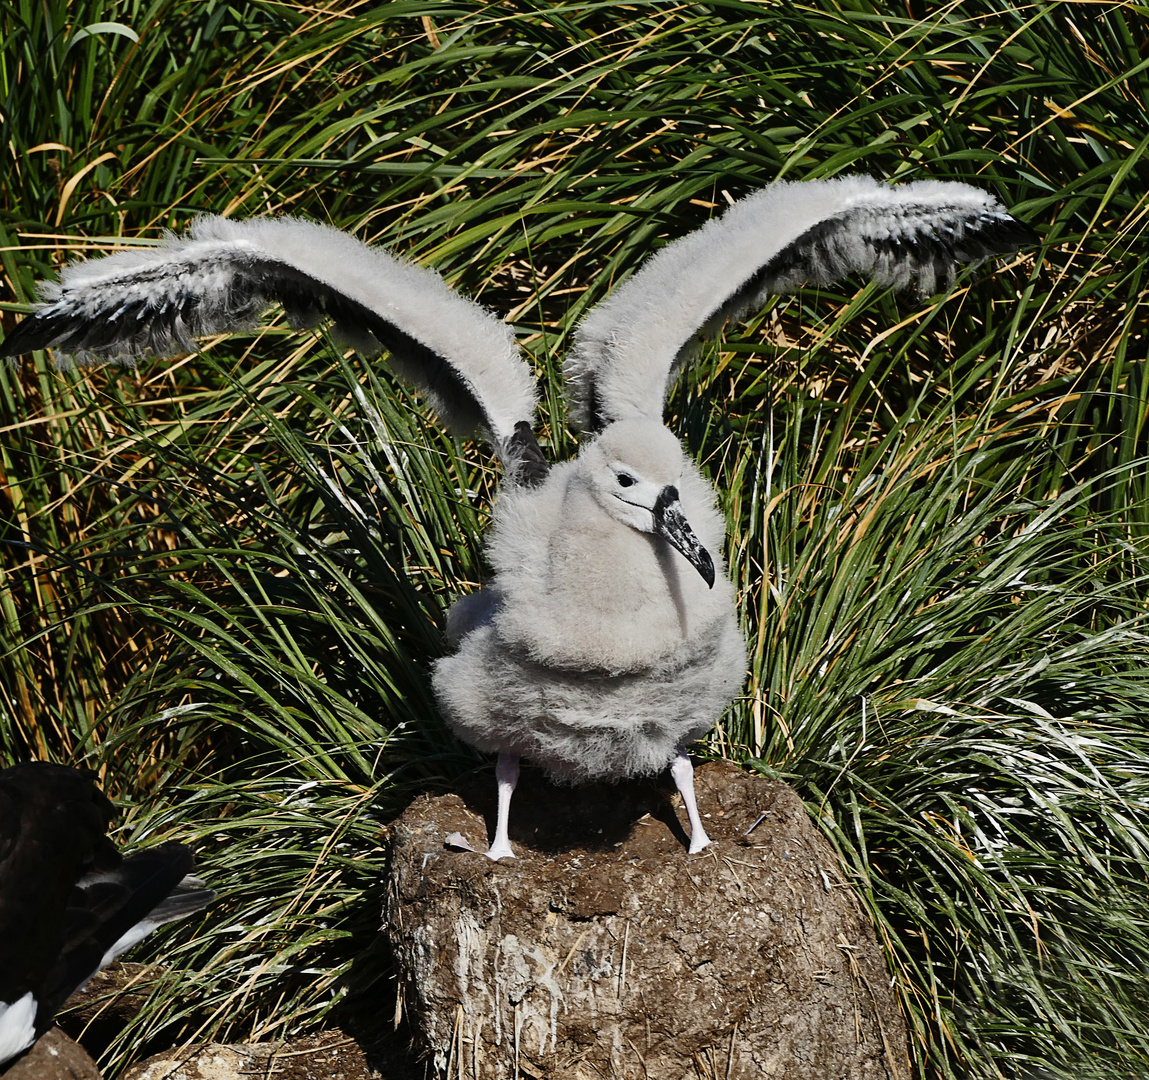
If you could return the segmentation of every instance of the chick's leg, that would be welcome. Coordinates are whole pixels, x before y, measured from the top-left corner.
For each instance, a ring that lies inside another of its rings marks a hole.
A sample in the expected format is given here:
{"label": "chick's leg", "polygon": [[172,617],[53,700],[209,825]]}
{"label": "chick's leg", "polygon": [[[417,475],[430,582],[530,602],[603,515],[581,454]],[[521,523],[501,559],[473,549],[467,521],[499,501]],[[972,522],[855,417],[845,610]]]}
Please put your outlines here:
{"label": "chick's leg", "polygon": [[508,839],[508,822],[510,801],[519,776],[519,758],[517,754],[499,753],[496,766],[496,776],[498,788],[497,818],[494,839],[487,853],[488,858],[495,860],[506,857],[515,857]]}
{"label": "chick's leg", "polygon": [[677,754],[670,767],[671,775],[681,796],[690,823],[691,835],[689,853],[693,854],[700,851],[711,842],[703,827],[695,796],[692,764],[684,749],[680,747]]}

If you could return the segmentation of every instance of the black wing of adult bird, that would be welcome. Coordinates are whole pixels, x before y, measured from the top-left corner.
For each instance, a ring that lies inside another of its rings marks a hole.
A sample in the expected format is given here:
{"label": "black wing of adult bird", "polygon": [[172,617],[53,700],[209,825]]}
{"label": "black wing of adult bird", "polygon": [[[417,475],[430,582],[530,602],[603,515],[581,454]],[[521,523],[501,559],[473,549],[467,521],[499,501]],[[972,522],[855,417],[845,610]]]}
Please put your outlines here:
{"label": "black wing of adult bird", "polygon": [[0,1064],[22,1052],[49,1028],[56,1012],[66,999],[99,970],[159,926],[197,910],[213,900],[215,894],[190,875],[193,855],[180,844],[168,844],[123,857],[105,834],[115,812],[89,772],[45,763],[26,763],[0,771]]}
{"label": "black wing of adult bird", "polygon": [[530,377],[506,326],[448,289],[439,277],[326,228],[290,220],[238,222],[201,218],[189,239],[71,267],[40,308],[0,348],[5,356],[48,345],[83,358],[120,358],[193,347],[192,336],[243,327],[270,301],[279,301],[301,322],[329,314],[348,336],[385,346],[402,373],[429,391],[442,416],[457,432],[476,427],[486,432],[508,473],[494,510],[486,554],[496,574],[486,588],[453,606],[447,632],[457,651],[436,663],[434,692],[448,723],[466,743],[498,754],[499,811],[490,857],[510,856],[507,821],[521,755],[565,781],[643,775],[670,768],[690,819],[692,853],[709,843],[693,795],[692,767],[683,746],[708,731],[741,688],[747,659],[731,586],[720,557],[725,531],[713,491],[661,420],[667,389],[698,336],[807,281],[826,284],[852,274],[929,293],[959,265],[1014,251],[1037,237],[992,197],[966,185],[925,181],[892,188],[863,176],[773,185],[735,204],[721,217],[663,249],[581,323],[565,367],[570,421],[591,434],[576,459],[548,469],[531,432],[535,403]]}

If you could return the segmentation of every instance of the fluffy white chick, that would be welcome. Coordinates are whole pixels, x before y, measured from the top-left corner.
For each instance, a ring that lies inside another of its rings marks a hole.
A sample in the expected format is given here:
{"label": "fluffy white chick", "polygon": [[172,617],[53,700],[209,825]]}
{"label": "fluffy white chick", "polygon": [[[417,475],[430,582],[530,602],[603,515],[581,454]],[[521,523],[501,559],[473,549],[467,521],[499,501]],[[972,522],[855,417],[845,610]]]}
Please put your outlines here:
{"label": "fluffy white chick", "polygon": [[710,730],[739,689],[745,675],[746,651],[736,614],[734,591],[720,563],[724,524],[711,489],[670,431],[655,420],[637,419],[612,423],[571,461],[556,465],[540,486],[507,488],[498,498],[487,553],[496,576],[484,590],[455,606],[449,624],[459,650],[436,664],[433,687],[448,723],[464,742],[499,755],[500,807],[490,857],[510,856],[506,815],[520,756],[541,765],[556,780],[574,782],[654,774],[671,764],[690,822],[692,853],[709,843],[694,801],[691,764],[682,747]]}

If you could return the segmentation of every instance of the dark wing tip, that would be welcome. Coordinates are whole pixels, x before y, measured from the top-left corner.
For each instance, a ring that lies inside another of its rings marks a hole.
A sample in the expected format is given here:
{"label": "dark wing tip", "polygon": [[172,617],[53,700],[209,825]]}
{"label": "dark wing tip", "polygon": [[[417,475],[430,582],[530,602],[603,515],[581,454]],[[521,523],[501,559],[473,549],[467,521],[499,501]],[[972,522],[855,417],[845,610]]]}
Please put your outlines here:
{"label": "dark wing tip", "polygon": [[53,345],[61,337],[66,334],[68,320],[62,317],[39,312],[34,312],[23,319],[0,343],[0,358],[10,359],[38,351]]}
{"label": "dark wing tip", "polygon": [[542,483],[550,472],[550,466],[543,454],[533,433],[530,423],[524,420],[516,423],[513,434],[502,442],[500,449],[500,456],[503,461],[509,483],[520,486],[535,487]]}
{"label": "dark wing tip", "polygon": [[1040,235],[1032,225],[1005,212],[998,220],[997,233],[1004,242],[1012,245],[1010,250],[1017,250],[1023,247],[1040,245],[1041,239]]}
{"label": "dark wing tip", "polygon": [[169,356],[198,350],[194,339],[213,333],[247,328],[268,304],[258,287],[262,264],[250,251],[210,252],[197,261],[166,256],[161,247],[153,264],[124,266],[116,262],[118,255],[92,262],[109,264],[104,277],[67,279],[47,289],[47,301],[22,320],[0,345],[0,357],[11,358],[46,348],[56,349],[63,359],[72,358],[80,362],[107,361],[130,364],[143,355]]}
{"label": "dark wing tip", "polygon": [[977,215],[962,221],[962,230],[944,236],[935,228],[928,233],[941,244],[942,254],[950,261],[956,263],[975,263],[985,259],[1013,253],[1024,247],[1040,244],[1040,236],[1032,226],[1003,211]]}
{"label": "dark wing tip", "polygon": [[931,293],[939,282],[949,282],[959,265],[974,265],[1041,242],[1036,229],[1000,208],[924,204],[900,206],[896,218],[869,207],[851,208],[818,222],[775,254],[738,289],[718,313],[722,318],[735,317],[760,305],[765,294],[790,292],[803,284],[829,285],[856,273],[894,289],[916,288],[919,293]]}
{"label": "dark wing tip", "polygon": [[147,354],[170,355],[177,351],[194,352],[198,349],[192,337],[200,330],[188,328],[177,309],[155,311],[143,302],[119,305],[114,309],[93,313],[81,313],[55,305],[27,316],[0,344],[0,358],[14,358],[51,347],[65,360],[72,358],[82,363],[105,361],[134,365],[136,357]]}

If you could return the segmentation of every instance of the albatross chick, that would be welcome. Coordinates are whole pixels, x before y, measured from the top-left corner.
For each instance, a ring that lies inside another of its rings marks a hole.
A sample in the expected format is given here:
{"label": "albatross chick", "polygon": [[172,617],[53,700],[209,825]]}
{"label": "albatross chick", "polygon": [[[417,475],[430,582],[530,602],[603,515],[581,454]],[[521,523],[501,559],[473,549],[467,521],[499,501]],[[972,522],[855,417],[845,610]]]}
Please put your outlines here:
{"label": "albatross chick", "polygon": [[495,576],[480,592],[457,603],[448,616],[448,636],[457,649],[435,665],[434,690],[450,727],[467,743],[498,754],[499,811],[490,858],[509,857],[508,814],[521,756],[537,762],[559,780],[636,776],[670,769],[691,820],[691,853],[709,843],[693,798],[692,767],[683,747],[715,724],[742,684],[746,659],[732,588],[722,565],[723,524],[710,488],[661,419],[668,389],[701,335],[760,308],[771,295],[856,274],[887,286],[931,291],[960,265],[1015,251],[1037,237],[991,196],[961,183],[923,181],[892,187],[863,176],[774,185],[743,199],[702,228],[667,246],[584,319],[566,363],[569,421],[590,436],[575,460],[549,467],[532,434],[537,392],[508,327],[449,289],[438,276],[329,228],[288,218],[245,221],[201,217],[188,238],[68,267],[59,285],[45,286],[45,302],[0,345],[0,356],[49,347],[85,361],[193,351],[195,337],[245,328],[273,301],[302,323],[328,315],[350,340],[386,349],[399,372],[422,387],[453,431],[484,431],[504,466],[506,479],[496,503],[488,552]]}

